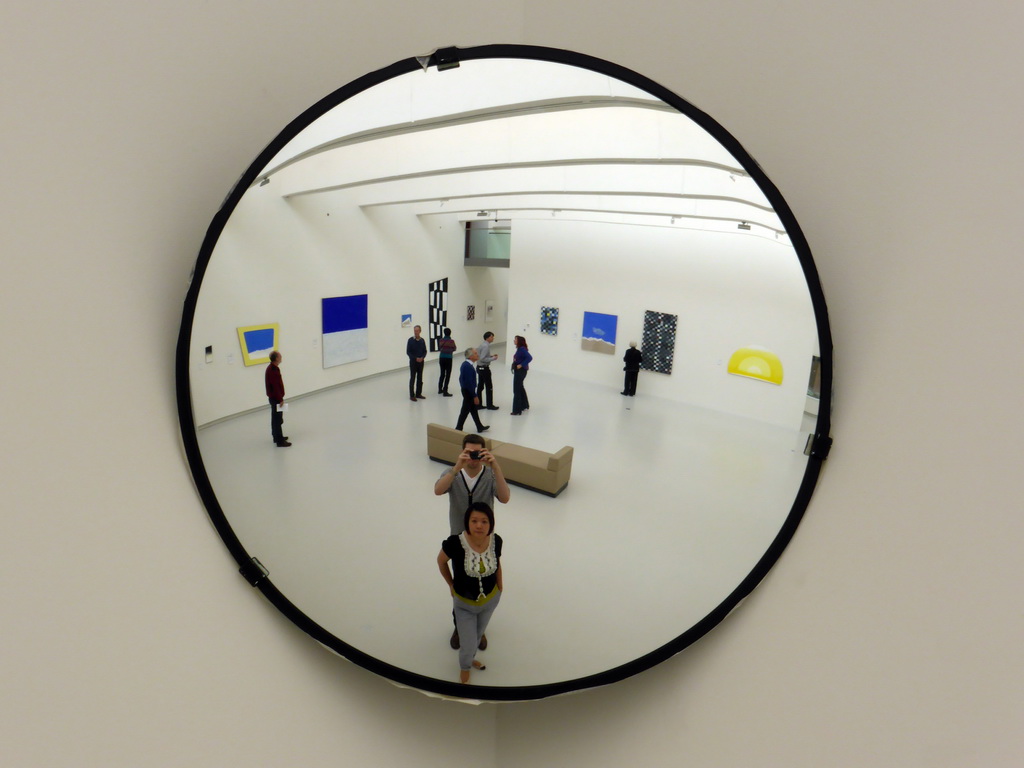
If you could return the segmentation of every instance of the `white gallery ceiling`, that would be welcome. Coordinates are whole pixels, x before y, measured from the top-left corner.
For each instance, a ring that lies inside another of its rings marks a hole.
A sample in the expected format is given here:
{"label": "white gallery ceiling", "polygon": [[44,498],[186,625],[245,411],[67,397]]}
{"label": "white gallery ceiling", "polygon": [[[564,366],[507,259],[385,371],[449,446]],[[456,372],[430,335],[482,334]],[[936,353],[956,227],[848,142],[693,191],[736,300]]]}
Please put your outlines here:
{"label": "white gallery ceiling", "polygon": [[501,59],[467,61],[457,68],[440,72],[433,68],[396,77],[346,100],[309,126],[278,153],[255,183],[270,178],[283,198],[344,192],[349,203],[364,207],[405,206],[411,215],[501,219],[541,216],[703,229],[766,237],[788,244],[781,222],[756,184],[724,147],[694,121],[649,94],[608,76],[555,63]]}

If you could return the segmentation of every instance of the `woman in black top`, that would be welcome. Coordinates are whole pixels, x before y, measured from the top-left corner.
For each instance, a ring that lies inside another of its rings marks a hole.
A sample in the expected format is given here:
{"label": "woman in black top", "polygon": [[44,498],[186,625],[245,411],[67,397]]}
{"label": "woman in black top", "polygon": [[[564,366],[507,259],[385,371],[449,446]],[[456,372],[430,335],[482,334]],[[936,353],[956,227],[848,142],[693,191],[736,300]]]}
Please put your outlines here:
{"label": "woman in black top", "polygon": [[502,539],[494,532],[494,514],[490,506],[482,502],[473,502],[464,514],[464,533],[445,539],[437,558],[439,570],[451,593],[456,624],[461,642],[459,650],[460,682],[469,683],[471,667],[482,670],[486,667],[475,658],[478,646],[492,614],[500,599],[503,586],[500,559],[502,548]]}

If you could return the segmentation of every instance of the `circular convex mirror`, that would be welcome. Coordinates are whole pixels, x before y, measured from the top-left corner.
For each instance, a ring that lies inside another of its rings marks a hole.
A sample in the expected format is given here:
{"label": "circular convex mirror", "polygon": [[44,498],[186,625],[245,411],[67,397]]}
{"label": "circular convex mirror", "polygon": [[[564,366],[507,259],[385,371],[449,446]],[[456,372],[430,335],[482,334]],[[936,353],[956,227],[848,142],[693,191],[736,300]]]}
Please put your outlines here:
{"label": "circular convex mirror", "polygon": [[[214,524],[247,578],[282,612],[322,645],[396,683],[441,695],[491,701],[535,699],[615,682],[652,667],[702,637],[748,595],[780,556],[807,506],[829,444],[832,349],[824,299],[807,243],[779,191],[733,137],[705,113],[647,78],[608,62],[563,50],[492,44],[409,58],[343,86],[297,117],[262,151],[229,194],[208,229],[185,301],[176,362],[181,429],[191,472]],[[437,559],[449,532],[449,497],[434,485],[462,450],[451,438],[462,406],[459,383],[466,351],[490,331],[494,410],[481,410],[490,450],[511,484],[508,503],[494,503],[503,585],[477,659],[487,666],[461,685],[459,653],[451,648],[453,600]],[[265,371],[273,348],[281,352],[284,446],[274,442]],[[514,337],[524,336],[532,358],[524,384],[528,409],[512,414]],[[409,340],[418,324],[427,347],[422,399],[410,394]],[[439,337],[447,326],[457,346],[449,393],[440,395]],[[643,356],[634,396],[625,394],[624,356],[633,341]]]}

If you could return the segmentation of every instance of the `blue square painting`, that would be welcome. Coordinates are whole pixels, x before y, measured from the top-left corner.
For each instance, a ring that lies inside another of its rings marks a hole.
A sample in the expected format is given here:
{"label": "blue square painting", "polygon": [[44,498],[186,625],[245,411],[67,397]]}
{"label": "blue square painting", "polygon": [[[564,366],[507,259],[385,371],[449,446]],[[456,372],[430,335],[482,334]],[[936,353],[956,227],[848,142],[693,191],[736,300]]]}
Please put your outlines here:
{"label": "blue square painting", "polygon": [[615,350],[617,323],[617,315],[612,315],[585,311],[584,315],[581,343],[581,350],[599,352],[607,354],[614,354]]}
{"label": "blue square painting", "polygon": [[322,299],[323,367],[327,368],[368,358],[368,295],[362,295],[328,298]]}

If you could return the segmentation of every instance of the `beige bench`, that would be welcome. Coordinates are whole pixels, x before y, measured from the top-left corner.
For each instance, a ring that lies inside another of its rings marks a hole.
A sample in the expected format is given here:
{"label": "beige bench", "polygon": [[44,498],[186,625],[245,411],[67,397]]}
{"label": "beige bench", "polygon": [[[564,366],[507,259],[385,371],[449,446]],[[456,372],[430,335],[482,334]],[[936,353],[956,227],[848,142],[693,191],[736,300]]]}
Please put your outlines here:
{"label": "beige bench", "polygon": [[[485,447],[497,458],[507,482],[554,497],[563,491],[569,482],[574,448],[566,446],[554,454],[522,446],[490,439],[484,435]],[[462,439],[469,433],[430,422],[427,426],[427,444],[428,456],[435,461],[455,465],[462,450]]]}

